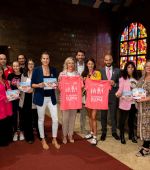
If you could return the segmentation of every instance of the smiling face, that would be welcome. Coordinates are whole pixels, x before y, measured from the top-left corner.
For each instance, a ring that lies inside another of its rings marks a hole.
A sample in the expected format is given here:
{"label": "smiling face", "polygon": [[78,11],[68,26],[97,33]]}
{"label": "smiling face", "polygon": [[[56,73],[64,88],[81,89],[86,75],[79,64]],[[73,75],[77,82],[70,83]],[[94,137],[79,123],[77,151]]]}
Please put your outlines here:
{"label": "smiling face", "polygon": [[6,56],[7,55],[1,54],[0,55],[0,66],[5,66],[7,61]]}
{"label": "smiling face", "polygon": [[78,52],[76,56],[76,58],[79,63],[84,61],[85,57],[84,53],[82,52]]}
{"label": "smiling face", "polygon": [[20,71],[20,67],[19,62],[15,61],[16,62],[13,62],[12,68],[13,66],[13,70],[15,73],[19,73]]}
{"label": "smiling face", "polygon": [[110,67],[112,66],[113,60],[112,56],[110,55],[106,55],[104,58],[104,60],[105,66]]}
{"label": "smiling face", "polygon": [[41,62],[43,66],[48,66],[50,62],[50,58],[48,54],[42,54],[41,58]]}
{"label": "smiling face", "polygon": [[150,61],[148,61],[145,65],[145,72],[146,74],[150,74]]}
{"label": "smiling face", "polygon": [[18,57],[18,61],[20,65],[25,65],[26,60],[24,55],[19,55]]}
{"label": "smiling face", "polygon": [[90,59],[87,63],[88,70],[91,71],[94,69],[94,61],[93,63]]}
{"label": "smiling face", "polygon": [[34,67],[34,62],[31,60],[29,60],[28,63],[28,69],[29,71],[33,71]]}
{"label": "smiling face", "polygon": [[74,71],[75,69],[75,62],[73,60],[69,59],[67,62],[67,70],[70,71]]}
{"label": "smiling face", "polygon": [[134,71],[134,69],[133,65],[129,64],[131,65],[128,65],[127,69],[128,75],[132,76]]}

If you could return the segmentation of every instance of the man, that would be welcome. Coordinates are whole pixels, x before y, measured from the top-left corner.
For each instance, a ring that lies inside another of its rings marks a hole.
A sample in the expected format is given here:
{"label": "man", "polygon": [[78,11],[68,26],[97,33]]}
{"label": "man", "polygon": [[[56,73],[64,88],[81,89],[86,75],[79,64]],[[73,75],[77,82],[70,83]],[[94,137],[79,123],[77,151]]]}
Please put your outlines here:
{"label": "man", "polygon": [[[78,73],[81,75],[84,70],[85,66],[85,61],[84,63],[85,56],[85,52],[81,50],[80,50],[76,53],[76,57],[77,63],[76,64]],[[81,133],[85,133],[87,131],[85,130],[86,116],[87,112],[84,106],[83,107],[80,111],[79,109],[78,112],[80,112],[80,125]]]}
{"label": "man", "polygon": [[17,61],[19,62],[20,68],[20,72],[23,73],[24,72],[26,68],[26,64],[27,60],[25,56],[21,54],[21,55],[18,56]]}
{"label": "man", "polygon": [[[100,70],[102,75],[102,80],[109,80],[111,84],[112,88],[109,93],[109,97],[108,102],[110,114],[111,121],[112,127],[112,136],[117,140],[119,140],[120,139],[118,135],[117,134],[117,123],[116,119],[117,105],[117,99],[115,95],[116,91],[117,91],[119,86],[120,70],[117,68],[115,68],[112,66],[113,60],[112,56],[110,54],[106,54],[104,58],[105,67]],[[101,120],[102,132],[101,139],[103,142],[106,138],[107,130],[107,118],[108,110],[101,110]]]}

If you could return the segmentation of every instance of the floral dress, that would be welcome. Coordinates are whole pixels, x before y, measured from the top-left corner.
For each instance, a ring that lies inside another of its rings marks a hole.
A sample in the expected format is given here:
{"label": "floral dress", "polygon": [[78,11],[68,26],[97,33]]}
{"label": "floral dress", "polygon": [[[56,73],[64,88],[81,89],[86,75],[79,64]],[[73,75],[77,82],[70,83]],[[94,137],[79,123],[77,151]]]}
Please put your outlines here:
{"label": "floral dress", "polygon": [[[137,130],[137,134],[141,139],[142,140],[146,141],[150,141],[150,101],[145,102],[139,103],[138,104],[138,117]],[[140,78],[142,79],[137,83],[137,86],[138,88],[142,88],[146,90],[146,96],[149,97],[150,95],[150,81],[145,81],[144,78]]]}

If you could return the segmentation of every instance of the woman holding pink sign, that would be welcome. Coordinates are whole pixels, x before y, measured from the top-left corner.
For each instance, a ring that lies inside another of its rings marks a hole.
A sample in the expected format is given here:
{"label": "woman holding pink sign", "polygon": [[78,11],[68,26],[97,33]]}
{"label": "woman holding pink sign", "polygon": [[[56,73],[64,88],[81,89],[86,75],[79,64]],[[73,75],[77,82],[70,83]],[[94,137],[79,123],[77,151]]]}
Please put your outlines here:
{"label": "woman holding pink sign", "polygon": [[[90,129],[90,133],[85,136],[85,139],[91,139],[91,141],[90,141],[92,145],[96,145],[97,143],[97,124],[96,119],[97,109],[89,108],[87,108],[88,113],[89,117],[89,123]],[[92,80],[101,80],[101,73],[98,71],[96,71],[96,64],[94,59],[92,58],[90,58],[86,60],[85,64],[85,68],[82,74],[82,76],[84,79],[85,81],[88,78]]]}
{"label": "woman holding pink sign", "polygon": [[75,61],[72,57],[68,57],[65,61],[64,63],[64,67],[63,72],[60,73],[59,78],[60,99],[60,109],[62,112],[62,120],[63,138],[63,143],[66,144],[67,142],[67,135],[70,143],[74,143],[73,134],[75,122],[76,115],[77,109],[81,109],[82,107],[82,91],[83,83],[80,75],[76,70]]}
{"label": "woman holding pink sign", "polygon": [[142,148],[139,151],[136,155],[137,156],[143,156],[150,155],[150,60],[148,60],[145,65],[144,70],[144,74],[142,78],[141,78],[137,84],[137,88],[143,88],[146,92],[146,97],[142,97],[142,98],[137,100],[138,104],[138,130],[137,128],[138,135],[143,142]]}

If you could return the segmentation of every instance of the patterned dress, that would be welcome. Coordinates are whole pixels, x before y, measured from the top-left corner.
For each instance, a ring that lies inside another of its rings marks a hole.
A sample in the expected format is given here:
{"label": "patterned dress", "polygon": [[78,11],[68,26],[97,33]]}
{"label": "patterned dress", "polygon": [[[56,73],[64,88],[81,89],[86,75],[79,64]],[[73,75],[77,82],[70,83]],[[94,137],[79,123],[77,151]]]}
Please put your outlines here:
{"label": "patterned dress", "polygon": [[[148,102],[143,102],[138,104],[138,115],[137,132],[138,136],[142,139],[140,140],[149,141],[150,141],[150,101],[146,101]],[[141,78],[139,82],[138,81],[137,86],[138,88],[142,88],[146,90],[146,96],[149,97],[150,95],[150,81],[144,81],[144,78]]]}

